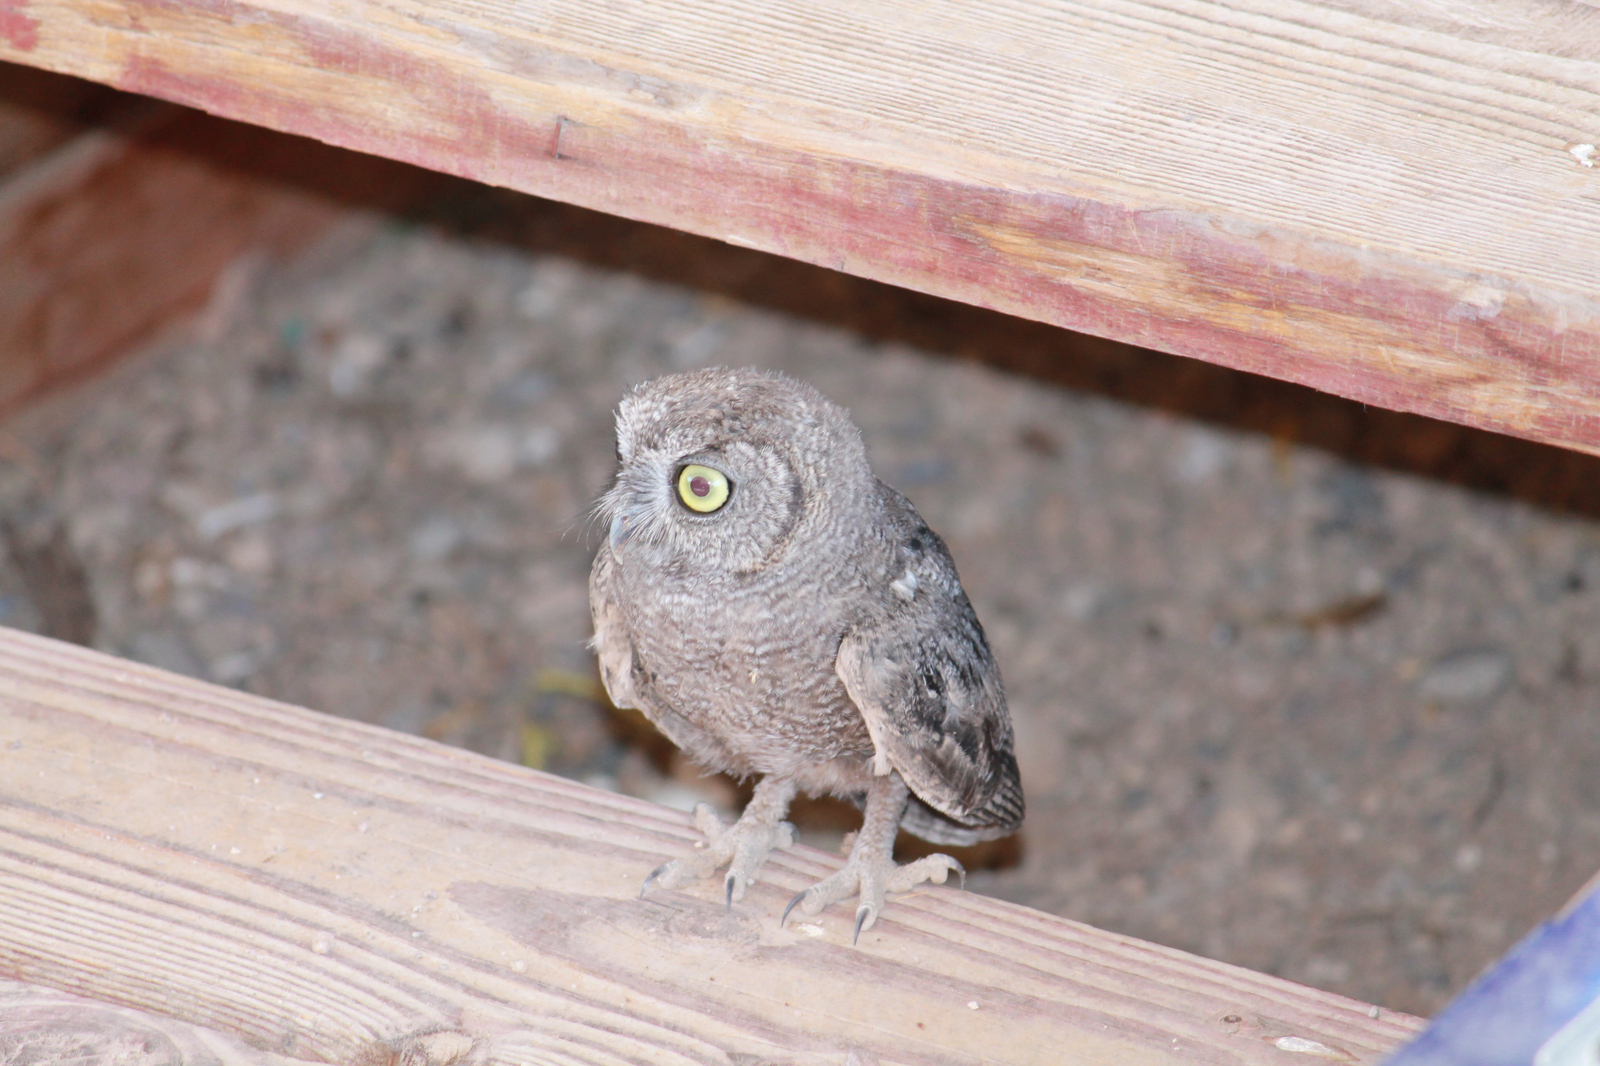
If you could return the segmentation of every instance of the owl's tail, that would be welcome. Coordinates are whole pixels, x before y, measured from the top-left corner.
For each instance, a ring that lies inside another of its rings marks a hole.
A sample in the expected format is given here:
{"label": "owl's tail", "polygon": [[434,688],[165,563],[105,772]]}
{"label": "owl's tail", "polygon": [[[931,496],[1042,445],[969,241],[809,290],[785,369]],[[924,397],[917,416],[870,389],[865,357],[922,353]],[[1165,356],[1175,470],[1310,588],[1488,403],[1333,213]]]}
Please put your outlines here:
{"label": "owl's tail", "polygon": [[954,846],[965,846],[1010,835],[1020,827],[1025,814],[1025,805],[1015,760],[1005,751],[998,786],[987,802],[959,820],[936,809],[913,793],[902,821],[902,828],[931,843]]}

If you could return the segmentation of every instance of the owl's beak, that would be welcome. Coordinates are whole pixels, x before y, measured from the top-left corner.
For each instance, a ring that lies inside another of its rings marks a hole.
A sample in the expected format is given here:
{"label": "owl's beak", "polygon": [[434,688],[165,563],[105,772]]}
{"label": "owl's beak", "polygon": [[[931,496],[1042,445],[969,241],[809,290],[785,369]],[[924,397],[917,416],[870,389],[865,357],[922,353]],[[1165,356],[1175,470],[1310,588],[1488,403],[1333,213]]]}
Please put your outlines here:
{"label": "owl's beak", "polygon": [[625,510],[615,513],[609,526],[609,541],[611,550],[616,551],[630,538],[634,530],[628,520],[631,514]]}
{"label": "owl's beak", "polygon": [[647,489],[643,489],[637,484],[619,479],[619,483],[607,497],[613,509],[609,529],[609,543],[614,552],[632,539],[643,529],[648,527],[651,510],[651,499]]}

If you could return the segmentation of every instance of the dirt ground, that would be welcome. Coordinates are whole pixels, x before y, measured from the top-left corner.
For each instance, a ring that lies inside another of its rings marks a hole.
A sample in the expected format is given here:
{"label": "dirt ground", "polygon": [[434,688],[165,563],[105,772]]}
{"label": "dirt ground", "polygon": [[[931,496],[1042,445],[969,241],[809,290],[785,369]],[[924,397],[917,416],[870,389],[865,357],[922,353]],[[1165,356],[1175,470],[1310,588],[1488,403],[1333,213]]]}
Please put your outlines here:
{"label": "dirt ground", "polygon": [[[680,764],[638,720],[612,712],[598,693],[589,652],[585,579],[594,540],[586,511],[612,471],[611,409],[631,382],[710,363],[775,367],[811,382],[854,412],[880,475],[908,494],[949,544],[1005,674],[1031,813],[1021,837],[970,858],[972,889],[1407,1011],[1429,1013],[1600,869],[1600,461],[1384,412],[1210,367],[1084,338],[689,237],[460,184],[415,220],[358,218],[294,264],[238,263],[201,319],[87,386],[48,400],[0,425],[0,624],[54,634],[202,678],[430,737],[685,808],[702,797],[732,809],[739,791]],[[834,806],[801,810],[807,841],[835,848],[848,822]]]}

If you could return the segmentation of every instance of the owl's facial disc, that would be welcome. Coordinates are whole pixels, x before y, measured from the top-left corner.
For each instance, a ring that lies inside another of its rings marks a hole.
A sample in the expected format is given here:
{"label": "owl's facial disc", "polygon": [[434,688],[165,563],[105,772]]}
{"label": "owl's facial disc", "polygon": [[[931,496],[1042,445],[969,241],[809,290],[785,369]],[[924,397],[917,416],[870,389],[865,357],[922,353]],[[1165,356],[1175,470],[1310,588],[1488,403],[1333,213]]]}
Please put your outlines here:
{"label": "owl's facial disc", "polygon": [[722,508],[729,499],[733,487],[728,477],[717,469],[700,464],[690,463],[682,467],[677,478],[677,491],[680,501],[691,511],[702,514],[710,514]]}
{"label": "owl's facial disc", "polygon": [[683,573],[714,571],[744,573],[766,566],[787,543],[786,536],[804,512],[805,495],[784,451],[766,442],[685,432],[672,439],[642,447],[635,441],[623,451],[625,457],[616,482],[603,499],[600,512],[610,518],[610,548],[619,561],[643,568],[670,566]]}

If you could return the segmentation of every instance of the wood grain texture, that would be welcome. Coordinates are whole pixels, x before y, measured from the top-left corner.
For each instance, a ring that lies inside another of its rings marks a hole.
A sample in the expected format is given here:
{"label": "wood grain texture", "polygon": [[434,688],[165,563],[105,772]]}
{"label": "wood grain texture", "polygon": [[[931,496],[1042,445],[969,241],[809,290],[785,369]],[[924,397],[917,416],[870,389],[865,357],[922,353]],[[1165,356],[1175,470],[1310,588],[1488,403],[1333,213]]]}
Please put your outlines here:
{"label": "wood grain texture", "polygon": [[0,113],[25,161],[0,178],[0,410],[12,408],[59,383],[80,377],[136,342],[204,304],[228,264],[251,250],[282,254],[302,246],[339,216],[334,204],[248,172],[232,170],[189,150],[189,141],[214,135],[223,123],[153,101],[134,99],[113,110],[102,125],[64,137],[63,123],[29,122]]}
{"label": "wood grain texture", "polygon": [[0,978],[70,993],[158,1027],[177,1022],[288,1060],[348,1063],[842,1064],[853,1050],[857,1061],[889,1064],[1373,1062],[1420,1027],[1418,1019],[1386,1012],[1374,1020],[1366,1005],[945,887],[900,896],[852,949],[850,907],[780,930],[776,919],[791,894],[841,865],[838,858],[800,847],[774,854],[745,902],[725,912],[716,882],[638,898],[644,873],[694,840],[685,815],[427,741],[286,706],[38,637],[0,629]]}
{"label": "wood grain texture", "polygon": [[0,55],[326,141],[686,230],[1096,334],[1301,382],[1359,400],[1590,450],[1600,447],[1600,170],[1582,146],[1600,141],[1600,9],[1574,0],[1461,0],[1407,4],[1372,0],[934,0],[730,0],[726,3],[558,0],[7,0],[0,22]]}
{"label": "wood grain texture", "polygon": [[0,1062],[15,1066],[202,1066],[288,1066],[293,1060],[251,1047],[234,1037],[166,1017],[47,988],[0,979]]}

